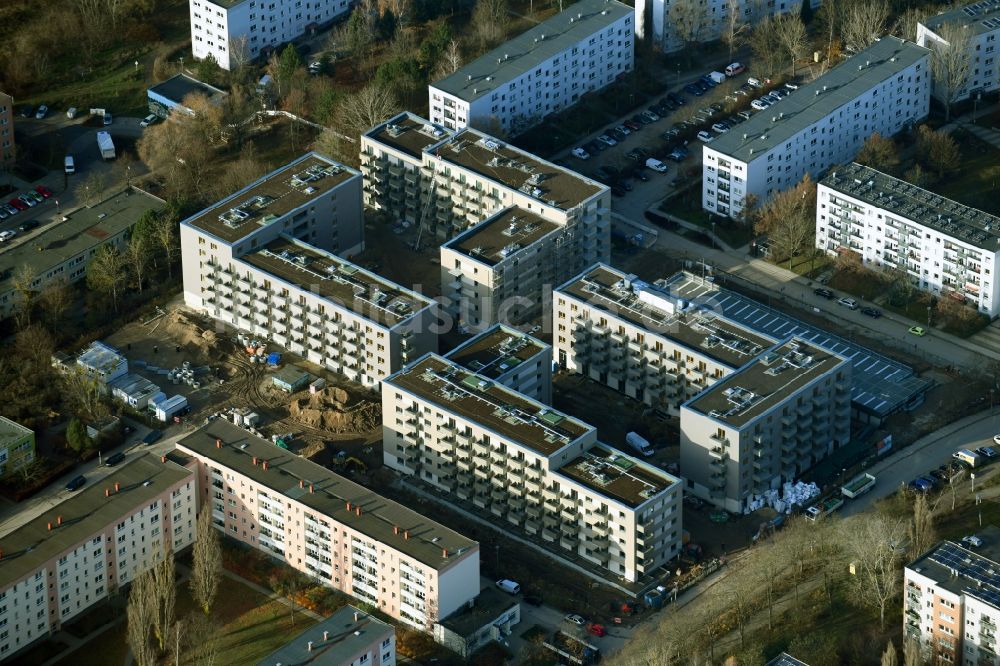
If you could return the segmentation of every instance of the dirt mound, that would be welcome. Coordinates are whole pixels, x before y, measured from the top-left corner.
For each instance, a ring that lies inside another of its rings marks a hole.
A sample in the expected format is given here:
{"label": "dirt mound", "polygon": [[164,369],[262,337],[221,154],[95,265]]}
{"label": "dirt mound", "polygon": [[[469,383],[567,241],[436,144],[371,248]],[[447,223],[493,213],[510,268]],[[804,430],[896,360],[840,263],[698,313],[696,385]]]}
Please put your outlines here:
{"label": "dirt mound", "polygon": [[167,314],[163,326],[164,333],[176,344],[182,346],[190,353],[208,356],[215,352],[219,339],[215,331],[202,327],[201,323],[196,320],[186,313],[181,311],[175,311]]}
{"label": "dirt mound", "polygon": [[378,427],[381,422],[381,404],[374,402],[361,400],[349,405],[350,395],[341,388],[329,387],[312,394],[308,394],[291,401],[289,406],[291,418],[315,428],[321,428],[335,433],[366,432]]}

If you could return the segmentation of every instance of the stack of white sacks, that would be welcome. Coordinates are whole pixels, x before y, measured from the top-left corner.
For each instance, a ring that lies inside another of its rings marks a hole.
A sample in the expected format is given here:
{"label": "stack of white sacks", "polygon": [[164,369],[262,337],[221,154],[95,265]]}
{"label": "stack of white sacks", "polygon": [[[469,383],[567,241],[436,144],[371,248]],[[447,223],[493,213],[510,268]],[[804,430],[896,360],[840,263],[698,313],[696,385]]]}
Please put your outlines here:
{"label": "stack of white sacks", "polygon": [[813,498],[819,495],[821,489],[814,483],[792,482],[785,482],[780,491],[775,489],[769,490],[761,495],[754,495],[747,499],[745,513],[750,513],[766,506],[773,508],[780,513],[791,513],[793,506],[804,506]]}

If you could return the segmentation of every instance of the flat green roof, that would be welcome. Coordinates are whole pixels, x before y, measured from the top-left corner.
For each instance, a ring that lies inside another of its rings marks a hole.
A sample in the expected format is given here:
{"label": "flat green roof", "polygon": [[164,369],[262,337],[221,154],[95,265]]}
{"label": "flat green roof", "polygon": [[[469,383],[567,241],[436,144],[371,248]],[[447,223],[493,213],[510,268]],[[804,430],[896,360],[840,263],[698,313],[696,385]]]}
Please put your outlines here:
{"label": "flat green roof", "polygon": [[538,24],[447,76],[432,83],[432,87],[469,102],[492,93],[498,88],[530,71],[554,56],[627,16],[634,15],[634,9],[616,0],[580,0],[561,12]]}
{"label": "flat green roof", "polygon": [[[892,36],[886,36],[811,82],[801,87],[765,110],[754,114],[749,120],[715,139],[704,147],[744,162],[749,162],[817,123],[888,78],[928,56],[928,49]],[[929,68],[925,75],[930,76]]]}
{"label": "flat green roof", "polygon": [[[0,537],[0,589],[4,589],[35,571],[39,566],[100,532],[113,523],[148,504],[154,497],[188,478],[193,479],[193,472],[169,459],[164,463],[157,456],[145,454],[135,457],[129,453],[125,463],[117,467],[99,482],[88,486],[10,533]],[[117,482],[121,490],[106,497],[105,489],[114,487]],[[62,524],[57,527],[58,517],[62,517]],[[53,530],[47,529],[51,522]]]}

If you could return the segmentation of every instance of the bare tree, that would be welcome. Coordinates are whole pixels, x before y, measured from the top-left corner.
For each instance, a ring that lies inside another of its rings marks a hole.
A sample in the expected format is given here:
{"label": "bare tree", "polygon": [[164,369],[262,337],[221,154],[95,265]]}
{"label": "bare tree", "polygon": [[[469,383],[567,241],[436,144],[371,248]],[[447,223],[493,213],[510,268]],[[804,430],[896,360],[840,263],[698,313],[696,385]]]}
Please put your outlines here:
{"label": "bare tree", "polygon": [[732,60],[734,52],[746,41],[749,30],[749,26],[747,22],[743,20],[743,2],[740,0],[726,0],[725,9],[724,22],[721,37],[722,41],[727,45],[729,52],[729,60]]}
{"label": "bare tree", "polygon": [[122,257],[128,269],[132,282],[138,293],[142,293],[145,279],[150,260],[150,248],[146,236],[133,233],[126,245]]}
{"label": "bare tree", "polygon": [[87,266],[87,286],[94,290],[111,296],[113,308],[118,310],[120,296],[125,287],[127,280],[127,262],[120,250],[115,245],[103,245],[97,251]]}
{"label": "bare tree", "polygon": [[154,585],[151,572],[146,571],[133,580],[128,600],[127,613],[127,639],[134,658],[138,666],[153,666],[155,658],[154,648],[150,635],[155,616],[155,608],[156,602]]}
{"label": "bare tree", "polygon": [[192,554],[192,571],[190,579],[190,586],[193,599],[207,616],[214,602],[222,575],[222,556],[218,533],[213,526],[210,507],[206,505],[198,516],[196,539]]}
{"label": "bare tree", "polygon": [[176,651],[182,656],[175,660],[185,662],[194,666],[215,666],[218,662],[220,654],[220,637],[222,633],[222,627],[214,615],[204,616],[194,609],[189,616],[182,621],[185,631],[178,636],[183,642]]}
{"label": "bare tree", "polygon": [[964,92],[969,79],[972,53],[969,32],[966,25],[955,23],[946,23],[936,32],[937,38],[929,42],[932,49],[931,64],[931,71],[937,95],[945,106],[946,114],[946,121],[950,120],[950,116],[952,104],[957,101]]}
{"label": "bare tree", "polygon": [[919,23],[926,19],[929,14],[928,10],[923,7],[909,7],[897,16],[891,28],[890,33],[895,36],[913,42],[917,41],[917,27]]}
{"label": "bare tree", "polygon": [[75,190],[76,196],[89,206],[98,201],[100,201],[108,187],[108,176],[105,172],[92,171],[87,177],[78,184]]}
{"label": "bare tree", "polygon": [[507,0],[477,0],[471,22],[471,27],[473,34],[479,43],[481,49],[485,50],[503,41],[506,37],[509,24],[509,14]]}
{"label": "bare tree", "polygon": [[749,41],[755,60],[762,68],[766,76],[770,76],[774,74],[781,59],[783,51],[783,45],[779,35],[779,26],[775,18],[768,16],[758,23],[750,34]]}
{"label": "bare tree", "polygon": [[[937,540],[934,525],[934,518],[933,511],[925,494],[917,493],[913,503],[913,513],[908,528],[909,548],[911,557],[915,558],[927,551]],[[940,299],[944,301],[953,299]]]}
{"label": "bare tree", "polygon": [[62,376],[62,385],[64,398],[75,414],[84,420],[98,420],[109,412],[104,400],[104,394],[100,383],[94,378],[88,375],[80,368],[75,368]]}
{"label": "bare tree", "polygon": [[705,28],[709,22],[706,4],[697,0],[673,0],[667,13],[667,19],[672,23],[676,36],[688,46],[703,41]]}
{"label": "bare tree", "polygon": [[776,19],[775,24],[778,39],[784,53],[789,58],[791,74],[794,77],[796,70],[796,61],[802,57],[808,44],[808,35],[804,24],[799,16],[792,14],[787,14]]}
{"label": "bare tree", "polygon": [[904,639],[903,648],[904,658],[903,662],[904,666],[921,666],[925,663],[924,659],[923,648],[918,640],[911,638]]}
{"label": "bare tree", "polygon": [[961,153],[955,140],[949,133],[941,130],[934,131],[927,125],[921,125],[917,130],[916,150],[919,160],[930,170],[935,173],[938,178],[942,178],[945,174],[955,170],[961,165]]}
{"label": "bare tree", "polygon": [[38,278],[36,271],[27,264],[23,264],[14,270],[12,278],[12,285],[18,296],[15,313],[16,322],[19,329],[23,329],[31,324],[31,314],[36,295],[35,283]]}
{"label": "bare tree", "polygon": [[889,604],[899,592],[902,577],[900,573],[901,546],[905,538],[906,528],[904,522],[880,513],[859,515],[842,523],[841,541],[855,572],[851,580],[851,589],[858,602],[879,612],[881,628],[885,627],[885,613]]}
{"label": "bare tree", "polygon": [[898,666],[898,655],[894,643],[890,640],[881,658],[881,666]]}
{"label": "bare tree", "polygon": [[246,67],[252,60],[249,47],[249,39],[247,35],[241,35],[230,40],[229,45],[230,71],[237,80],[244,80]]}
{"label": "bare tree", "polygon": [[845,47],[850,51],[856,53],[865,49],[886,33],[890,12],[888,2],[884,0],[851,0],[842,11],[841,32]]}
{"label": "bare tree", "polygon": [[341,123],[345,133],[350,137],[360,139],[360,135],[397,113],[400,107],[399,102],[393,91],[375,83],[371,83],[356,93],[346,97],[339,107]]}
{"label": "bare tree", "polygon": [[214,115],[200,120],[183,113],[172,113],[165,121],[147,128],[138,143],[139,156],[164,182],[167,189],[175,196],[184,197],[203,195],[208,189],[212,181],[207,176],[214,154],[212,143],[213,138],[205,134],[212,126]]}
{"label": "bare tree", "polygon": [[774,195],[758,212],[755,229],[758,234],[766,234],[775,257],[787,257],[791,269],[793,258],[812,246],[815,232],[815,205],[816,189],[807,173],[802,181],[794,187]]}
{"label": "bare tree", "polygon": [[178,222],[174,216],[170,214],[164,213],[156,216],[151,235],[162,251],[165,258],[168,271],[168,277],[172,277],[172,265],[174,257],[179,250],[178,241]]}
{"label": "bare tree", "polygon": [[745,629],[753,610],[752,605],[758,591],[758,581],[750,569],[754,563],[733,568],[728,572],[724,593],[728,607],[733,611],[740,639],[740,646],[745,648]]}
{"label": "bare tree", "polygon": [[868,137],[855,157],[855,161],[859,163],[880,171],[892,173],[900,163],[899,151],[894,141],[876,132]]}
{"label": "bare tree", "polygon": [[166,649],[170,631],[174,622],[174,613],[176,597],[176,590],[175,567],[173,552],[167,548],[164,553],[162,559],[154,565],[152,572],[153,594],[154,599],[153,630],[161,652]]}
{"label": "bare tree", "polygon": [[214,189],[219,199],[239,190],[261,177],[267,172],[266,166],[262,164],[259,160],[253,143],[247,143],[236,160],[228,163],[226,169],[218,178]]}
{"label": "bare tree", "polygon": [[49,328],[53,333],[61,329],[62,320],[72,303],[72,291],[68,283],[63,279],[51,280],[42,290],[37,298],[43,317]]}
{"label": "bare tree", "polygon": [[459,44],[457,40],[452,39],[449,43],[441,57],[435,71],[433,78],[437,79],[442,78],[451,74],[458,70],[462,64],[462,59]]}
{"label": "bare tree", "polygon": [[832,64],[835,57],[840,51],[840,33],[843,16],[847,6],[845,2],[825,2],[820,5],[817,15],[817,22],[820,28],[819,33],[826,42],[826,55],[823,66],[824,70]]}

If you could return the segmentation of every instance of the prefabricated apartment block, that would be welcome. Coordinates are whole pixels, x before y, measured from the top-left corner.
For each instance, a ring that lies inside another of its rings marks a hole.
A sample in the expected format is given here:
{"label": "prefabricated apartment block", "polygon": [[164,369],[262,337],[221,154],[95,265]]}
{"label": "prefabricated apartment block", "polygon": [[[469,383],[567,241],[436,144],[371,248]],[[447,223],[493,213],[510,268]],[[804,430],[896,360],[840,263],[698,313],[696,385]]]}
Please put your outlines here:
{"label": "prefabricated apartment block", "polygon": [[35,460],[35,434],[33,430],[5,417],[0,416],[0,476],[5,476],[14,472]]}
{"label": "prefabricated apartment block", "polygon": [[[681,50],[695,42],[702,43],[721,40],[732,12],[736,12],[736,26],[753,26],[771,16],[779,16],[792,12],[799,13],[803,4],[795,0],[709,0],[694,5],[672,0],[636,0],[636,30],[638,39],[643,39],[646,28],[651,28],[652,43],[665,53],[673,53]],[[816,9],[821,4],[819,0],[810,0],[811,8]],[[645,22],[649,13],[649,25]]]}
{"label": "prefabricated apartment block", "polygon": [[7,166],[13,162],[16,154],[15,143],[14,120],[14,98],[6,93],[0,92],[0,165]]}
{"label": "prefabricated apartment block", "polygon": [[551,550],[584,559],[632,582],[644,577],[678,554],[681,535],[681,482],[677,478],[597,441],[596,428],[470,371],[436,354],[429,354],[382,381],[385,465],[399,472],[415,476],[441,492],[446,499],[483,514],[500,525],[549,545]]}
{"label": "prefabricated apartment block", "polygon": [[816,178],[835,165],[850,162],[868,137],[875,133],[890,137],[926,117],[929,109],[931,77],[929,49],[887,35],[768,108],[755,114],[747,122],[703,145],[703,209],[739,220],[748,196],[752,196],[758,205],[768,201],[773,194],[794,187],[807,173]]}
{"label": "prefabricated apartment block", "polygon": [[99,482],[80,490],[72,497],[0,537],[0,660],[4,660],[32,643],[47,636],[154,565],[171,549],[175,554],[192,543],[195,537],[196,505],[195,477],[181,459],[139,455],[116,468]]}
{"label": "prefabricated apartment block", "polygon": [[680,416],[680,469],[687,483],[686,490],[732,512],[742,513],[750,497],[799,478],[801,473],[850,440],[851,366],[848,359],[793,337],[775,346],[684,404]]}
{"label": "prefabricated apartment block", "polygon": [[988,525],[960,541],[941,541],[904,568],[903,615],[904,640],[916,640],[927,663],[974,664],[978,666],[997,666],[1000,662],[1000,645],[998,638],[1000,615],[1000,529],[993,525]]}
{"label": "prefabricated apartment block", "polygon": [[308,0],[303,8],[301,0],[189,0],[192,53],[199,60],[212,56],[221,68],[228,70],[247,64],[267,52],[331,23],[340,17],[345,17],[355,4],[349,0]]}
{"label": "prefabricated apartment block", "polygon": [[947,296],[968,303],[992,318],[1000,314],[1000,283],[997,278],[1000,267],[1000,217],[966,206],[874,169],[854,163],[832,172],[818,184],[816,219],[816,247],[832,256],[846,250],[857,253],[865,264],[876,269],[889,268],[903,272],[915,287],[938,296]]}
{"label": "prefabricated apartment block", "polygon": [[[962,41],[967,43],[967,72],[960,82],[956,75],[956,89],[950,90],[940,81],[935,81],[932,94],[941,103],[953,103],[965,100],[973,96],[995,92],[1000,86],[1000,67],[997,62],[997,48],[1000,35],[1000,3],[996,0],[981,0],[976,2],[958,6],[923,20],[917,24],[917,44],[933,49],[939,46],[948,47],[946,26],[952,26],[960,32]],[[953,69],[956,74],[962,70],[960,66]]]}
{"label": "prefabricated apartment block", "polygon": [[602,184],[545,161],[470,128],[453,135],[405,112],[362,136],[362,170],[365,176],[365,205],[383,211],[404,223],[418,225],[421,242],[445,244],[440,251],[445,309],[462,324],[482,330],[495,323],[518,324],[541,312],[553,286],[596,261],[610,260],[610,189]]}
{"label": "prefabricated apartment block", "polygon": [[519,133],[537,124],[544,118],[576,104],[584,94],[606,87],[634,67],[634,13],[632,8],[615,0],[580,0],[565,10],[536,25],[441,79],[428,85],[430,117],[432,122],[453,130],[469,126],[506,135]]}
{"label": "prefabricated apartment block", "polygon": [[257,666],[305,665],[322,666],[396,666],[396,646],[395,627],[352,605],[342,607],[329,617],[311,626],[269,655],[257,662]]}
{"label": "prefabricated apartment block", "polygon": [[774,344],[775,340],[730,321],[711,310],[672,295],[660,282],[651,284],[604,264],[597,264],[556,289],[553,295],[555,360],[560,367],[582,375],[672,415],[678,414],[682,403],[731,373]]}
{"label": "prefabricated apartment block", "polygon": [[39,293],[52,283],[64,282],[71,284],[85,279],[88,263],[103,246],[114,246],[120,250],[124,248],[137,221],[148,211],[162,211],[166,206],[164,201],[135,188],[129,188],[112,195],[90,206],[63,213],[61,221],[34,231],[27,231],[28,239],[7,241],[0,257],[0,318],[9,317],[20,307],[21,297],[14,283],[17,271],[27,266],[35,276],[30,289]]}
{"label": "prefabricated apartment block", "polygon": [[435,622],[464,606],[479,592],[479,544],[315,463],[291,453],[220,418],[177,442],[178,450],[197,458],[202,506],[211,511],[214,524],[220,531],[281,561],[324,584],[352,596],[413,627],[430,632]]}
{"label": "prefabricated apartment block", "polygon": [[552,392],[552,355],[551,346],[528,334],[513,328],[498,324],[449,351],[444,357],[489,381],[493,381],[545,404],[551,404]]}
{"label": "prefabricated apartment block", "polygon": [[381,378],[426,351],[436,349],[436,336],[429,330],[436,317],[436,304],[423,296],[383,279],[331,253],[361,247],[360,177],[357,173],[312,153],[260,179],[246,189],[180,223],[185,302],[221,322],[275,342],[282,347],[367,386],[375,386]]}

